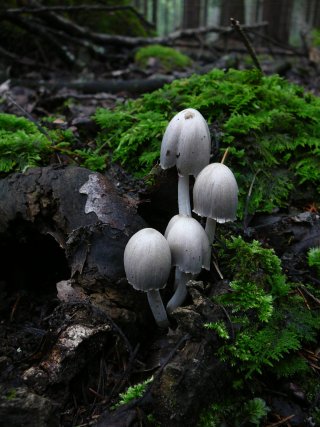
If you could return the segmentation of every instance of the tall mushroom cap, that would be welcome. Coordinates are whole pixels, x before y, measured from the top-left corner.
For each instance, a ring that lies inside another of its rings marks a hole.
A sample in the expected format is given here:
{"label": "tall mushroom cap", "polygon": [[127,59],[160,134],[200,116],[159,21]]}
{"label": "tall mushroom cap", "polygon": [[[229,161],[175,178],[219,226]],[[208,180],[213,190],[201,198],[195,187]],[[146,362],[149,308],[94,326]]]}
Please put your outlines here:
{"label": "tall mushroom cap", "polygon": [[180,215],[175,215],[169,222],[165,232],[165,236],[169,244],[172,255],[172,265],[177,267],[185,273],[189,273],[196,274],[200,273],[202,267],[208,270],[210,269],[210,262],[211,250],[207,236],[204,230],[197,220],[193,218]]}
{"label": "tall mushroom cap", "polygon": [[221,163],[212,163],[205,167],[199,174],[196,179],[193,190],[193,194],[194,212],[201,216],[213,219],[220,223],[222,223],[235,220],[238,201],[238,186],[233,173],[227,166]]}
{"label": "tall mushroom cap", "polygon": [[170,248],[167,241],[163,235],[155,229],[149,228],[145,228],[134,234],[127,243],[124,253],[124,267],[128,282],[136,289],[147,292],[151,290],[161,289],[165,286],[169,276],[171,267],[171,255]]}
{"label": "tall mushroom cap", "polygon": [[199,111],[191,108],[188,108],[175,115],[169,123],[164,134],[161,147],[160,158],[160,164],[163,169],[167,169],[176,165],[179,175],[183,176],[188,175],[192,175],[197,176],[200,171],[209,163],[211,144],[210,134],[207,123]]}

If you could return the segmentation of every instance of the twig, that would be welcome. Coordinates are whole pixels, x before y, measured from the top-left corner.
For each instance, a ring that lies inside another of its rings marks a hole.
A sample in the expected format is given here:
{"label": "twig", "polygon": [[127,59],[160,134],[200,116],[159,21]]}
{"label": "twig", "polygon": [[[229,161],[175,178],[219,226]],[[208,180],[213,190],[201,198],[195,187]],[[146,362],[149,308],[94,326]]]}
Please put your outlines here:
{"label": "twig", "polygon": [[291,415],[286,417],[274,423],[268,425],[265,427],[277,427],[284,424],[290,420],[295,417],[295,414],[293,414]]}
{"label": "twig", "polygon": [[221,161],[221,165],[222,163],[223,165],[227,157],[229,149],[229,147],[227,147],[227,149],[225,151]]}
{"label": "twig", "polygon": [[232,336],[232,340],[236,339],[235,338],[235,335],[234,326],[232,321],[227,310],[226,309],[222,304],[218,304],[221,309],[222,309],[230,324]]}
{"label": "twig", "polygon": [[251,197],[252,192],[254,183],[258,174],[260,171],[261,170],[257,170],[254,175],[250,185],[248,193],[246,199],[245,207],[244,212],[244,217],[243,222],[244,226],[244,230],[246,230],[248,224],[247,221],[248,214],[249,204]]}
{"label": "twig", "polygon": [[45,135],[48,140],[52,143],[53,143],[52,139],[48,133],[45,128],[44,128],[22,107],[8,94],[6,94],[6,98],[26,117],[32,122],[33,122],[40,132],[44,135]]}
{"label": "twig", "polygon": [[301,289],[298,287],[297,288],[297,289],[300,295],[303,299],[306,306],[309,310],[311,310],[306,298],[303,293]]}
{"label": "twig", "polygon": [[6,94],[6,98],[26,117],[32,122],[33,122],[40,132],[44,134],[51,142],[53,142],[49,134],[48,133],[28,112],[13,99],[10,95]]}
{"label": "twig", "polygon": [[127,411],[138,406],[141,406],[145,400],[147,400],[154,385],[166,366],[170,361],[183,343],[190,339],[190,335],[189,334],[185,334],[178,342],[169,354],[157,372],[154,376],[154,380],[147,386],[143,395],[139,398],[135,399],[131,402],[128,404],[123,406],[123,408],[119,408],[119,413],[123,410]]}
{"label": "twig", "polygon": [[305,293],[314,301],[318,304],[320,305],[320,300],[317,298],[305,288],[306,287],[302,285],[297,289],[299,289]]}
{"label": "twig", "polygon": [[245,32],[241,27],[239,21],[233,18],[230,19],[231,25],[236,31],[237,31],[246,47],[257,69],[263,72],[260,64],[254,49],[250,41]]}
{"label": "twig", "polygon": [[112,390],[108,399],[109,400],[110,400],[123,389],[124,385],[128,378],[131,371],[132,371],[133,363],[134,362],[140,346],[138,343],[134,350],[130,356],[128,363],[128,365],[121,375],[121,377],[114,386]]}
{"label": "twig", "polygon": [[18,294],[18,295],[12,308],[10,315],[10,321],[12,322],[14,318],[14,316],[18,306],[21,299],[21,294]]}

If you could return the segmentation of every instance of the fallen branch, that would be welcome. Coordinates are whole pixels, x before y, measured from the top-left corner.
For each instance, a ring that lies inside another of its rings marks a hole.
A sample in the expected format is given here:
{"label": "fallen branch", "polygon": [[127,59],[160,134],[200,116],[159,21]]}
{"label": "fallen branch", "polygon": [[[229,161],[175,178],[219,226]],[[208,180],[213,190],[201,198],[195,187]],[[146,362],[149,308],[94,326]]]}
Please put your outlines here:
{"label": "fallen branch", "polygon": [[140,13],[132,6],[129,5],[125,6],[116,6],[94,5],[79,5],[75,6],[48,6],[29,8],[31,7],[25,7],[6,9],[3,10],[2,13],[14,15],[19,14],[45,14],[49,12],[94,12],[101,11],[105,12],[126,11],[130,11],[142,21],[144,25],[153,29],[154,29],[154,24],[145,19],[145,17]]}
{"label": "fallen branch", "polygon": [[241,26],[239,21],[233,18],[230,19],[231,25],[237,32],[240,35],[241,39],[246,47],[257,69],[261,71],[262,73],[262,69],[254,49],[250,41],[245,32]]}
{"label": "fallen branch", "polygon": [[85,94],[102,93],[102,92],[113,93],[118,93],[124,91],[134,93],[142,93],[155,90],[162,87],[164,84],[169,83],[173,80],[173,77],[162,77],[151,79],[111,80],[89,81],[85,82],[81,81],[66,81],[60,80],[55,82],[45,81],[14,79],[11,80],[11,86],[22,86],[32,88],[37,88],[42,86],[51,90],[58,90],[64,88],[78,90]]}

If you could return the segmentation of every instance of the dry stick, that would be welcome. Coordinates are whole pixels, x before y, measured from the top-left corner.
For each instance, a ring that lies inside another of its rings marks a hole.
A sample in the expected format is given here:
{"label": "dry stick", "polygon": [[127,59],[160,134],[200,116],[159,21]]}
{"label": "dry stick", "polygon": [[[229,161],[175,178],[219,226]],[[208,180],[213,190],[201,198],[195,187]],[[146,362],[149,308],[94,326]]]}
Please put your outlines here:
{"label": "dry stick", "polygon": [[302,285],[297,289],[301,289],[304,292],[314,301],[318,304],[320,305],[320,300],[317,298],[304,287],[304,285]]}
{"label": "dry stick", "polygon": [[227,147],[227,148],[224,153],[224,154],[220,163],[223,164],[224,164],[225,161],[227,157],[229,149],[229,147]]}
{"label": "dry stick", "polygon": [[247,228],[247,220],[248,214],[249,204],[251,197],[252,192],[254,183],[258,174],[260,171],[261,170],[257,170],[254,175],[250,185],[246,200],[244,212],[244,217],[243,221],[244,229],[245,231]]}
{"label": "dry stick", "polygon": [[263,72],[260,64],[254,49],[249,39],[242,28],[240,26],[240,22],[234,18],[230,18],[231,26],[237,31],[246,47],[257,69],[258,69],[262,72]]}
{"label": "dry stick", "polygon": [[118,411],[120,412],[128,410],[142,405],[148,398],[155,383],[160,377],[161,374],[168,363],[169,363],[181,346],[184,343],[189,340],[191,337],[188,333],[181,337],[175,346],[170,352],[156,373],[155,373],[153,381],[147,386],[142,396],[132,401],[126,405],[122,408],[120,407]]}
{"label": "dry stick", "polygon": [[52,139],[46,129],[41,126],[33,117],[8,94],[6,94],[6,98],[26,117],[33,123],[34,123],[38,130],[44,135],[45,135],[48,140],[52,143],[53,143]]}
{"label": "dry stick", "polygon": [[267,425],[266,427],[277,427],[286,423],[294,417],[295,417],[295,414],[293,414],[291,415],[286,417],[277,422]]}

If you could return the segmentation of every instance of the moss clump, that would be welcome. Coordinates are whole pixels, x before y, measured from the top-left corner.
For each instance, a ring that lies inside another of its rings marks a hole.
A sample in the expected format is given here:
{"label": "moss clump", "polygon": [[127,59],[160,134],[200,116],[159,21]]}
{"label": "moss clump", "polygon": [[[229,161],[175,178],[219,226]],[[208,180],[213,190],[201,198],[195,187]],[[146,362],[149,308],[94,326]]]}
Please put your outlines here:
{"label": "moss clump", "polygon": [[225,307],[229,313],[232,326],[226,322],[223,328],[220,322],[216,327],[215,323],[206,325],[208,329],[214,330],[222,340],[222,344],[216,354],[231,366],[239,376],[239,381],[250,378],[254,375],[264,373],[268,371],[279,377],[286,377],[294,374],[308,371],[308,366],[305,359],[297,353],[306,344],[316,343],[320,325],[319,308],[312,309],[306,305],[304,300],[296,289],[296,285],[289,285],[281,269],[281,264],[279,259],[272,250],[262,248],[258,242],[247,243],[240,237],[225,241],[225,249],[221,254],[221,268],[230,273],[230,291],[218,297],[217,302]]}
{"label": "moss clump", "polygon": [[79,149],[80,148],[73,148],[76,142],[71,130],[49,130],[36,124],[25,118],[9,114],[0,114],[0,173],[6,173],[20,171],[24,171],[30,167],[39,166],[44,166],[57,161],[56,154],[62,154],[67,155],[70,161],[76,163],[94,170],[99,170],[105,167],[106,158],[106,154],[100,154],[100,147]]}
{"label": "moss clump", "polygon": [[236,427],[240,427],[246,425],[259,426],[270,410],[263,399],[257,397],[247,401],[243,395],[240,399],[238,395],[237,399],[230,399],[218,404],[213,404],[201,413],[200,418],[197,424],[197,427],[219,427],[224,424],[223,421],[227,418],[229,423]]}
{"label": "moss clump", "polygon": [[122,405],[124,405],[130,402],[135,399],[140,398],[142,397],[146,390],[148,386],[152,383],[153,379],[153,377],[151,377],[146,380],[142,382],[129,387],[128,387],[127,391],[119,394],[120,399],[118,403],[113,406],[113,409],[115,409]]}
{"label": "moss clump", "polygon": [[34,123],[24,118],[6,114],[0,114],[0,172],[22,171],[31,166],[37,165],[42,160],[40,159],[48,158],[52,152],[51,147],[51,141],[42,133],[38,129]]}
{"label": "moss clump", "polygon": [[320,191],[320,99],[304,91],[301,87],[290,83],[276,75],[266,77],[256,70],[237,71],[232,69],[226,73],[220,70],[214,70],[208,74],[175,81],[159,90],[117,107],[114,111],[99,109],[95,117],[102,130],[100,138],[113,153],[113,158],[131,171],[141,175],[149,171],[158,159],[162,136],[169,121],[177,112],[188,107],[197,108],[212,126],[214,144],[222,151],[229,147],[228,165],[235,173],[240,189],[239,213],[242,214],[250,186],[254,183],[247,210],[252,213],[259,211],[271,212],[275,208],[287,205],[294,190],[310,191],[310,197],[317,197]]}
{"label": "moss clump", "polygon": [[313,247],[315,248],[311,248],[308,250],[307,257],[308,265],[311,267],[315,267],[317,271],[318,275],[320,272],[320,247]]}
{"label": "moss clump", "polygon": [[162,67],[166,71],[173,71],[173,70],[186,68],[192,64],[192,62],[190,58],[175,49],[159,45],[151,45],[138,49],[135,55],[135,61],[140,67],[146,68],[148,64],[149,59],[153,58],[157,59]]}

